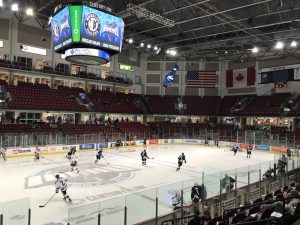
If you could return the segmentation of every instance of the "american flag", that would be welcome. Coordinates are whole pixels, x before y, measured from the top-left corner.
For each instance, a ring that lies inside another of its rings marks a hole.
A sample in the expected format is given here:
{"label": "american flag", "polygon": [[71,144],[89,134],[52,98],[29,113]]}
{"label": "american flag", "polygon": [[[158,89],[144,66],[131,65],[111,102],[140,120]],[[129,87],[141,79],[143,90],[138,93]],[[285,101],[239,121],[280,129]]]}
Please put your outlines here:
{"label": "american flag", "polygon": [[187,71],[186,81],[186,85],[189,87],[198,88],[214,88],[216,83],[217,76],[216,75],[216,71]]}

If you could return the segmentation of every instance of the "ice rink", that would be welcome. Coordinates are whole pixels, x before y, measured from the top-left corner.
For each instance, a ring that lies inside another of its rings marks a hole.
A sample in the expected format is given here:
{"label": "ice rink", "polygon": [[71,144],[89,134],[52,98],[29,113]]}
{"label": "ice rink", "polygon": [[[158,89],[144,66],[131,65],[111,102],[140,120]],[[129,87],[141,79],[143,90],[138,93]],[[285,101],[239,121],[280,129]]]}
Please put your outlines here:
{"label": "ice rink", "polygon": [[[205,177],[205,182],[209,196],[219,189],[217,182],[219,178],[213,175],[221,171],[230,170],[242,167],[249,167],[253,174],[251,181],[257,180],[258,176],[256,164],[263,163],[262,172],[268,167],[266,162],[274,160],[274,155],[270,153],[253,152],[251,159],[246,159],[246,152],[240,152],[234,157],[232,152],[214,147],[205,147],[197,145],[160,145],[147,147],[148,156],[155,159],[149,159],[146,166],[142,166],[140,154],[142,147],[134,147],[129,151],[121,151],[112,150],[104,151],[104,156],[109,163],[109,166],[102,158],[99,164],[95,165],[95,152],[78,153],[80,174],[70,172],[69,162],[64,155],[46,155],[37,162],[33,162],[33,157],[15,158],[10,158],[5,162],[0,158],[0,184],[1,202],[30,197],[32,213],[32,225],[66,225],[69,207],[76,207],[130,194],[138,191],[169,185],[159,190],[160,200],[160,213],[172,211],[172,207],[166,194],[182,185],[170,185],[169,184],[186,180],[194,179],[186,183],[186,187],[191,186],[195,182],[201,183],[201,177],[203,170],[207,175],[211,174],[211,183],[209,176]],[[60,193],[53,198],[44,209],[37,206],[46,202],[55,192],[54,184],[55,176],[58,172],[67,177],[69,185],[68,193],[73,200],[72,204],[64,202]],[[136,215],[131,210],[126,224],[132,225],[150,215]],[[118,224],[118,221],[110,221],[112,217],[117,220],[115,213],[104,213],[100,224]],[[187,158],[187,163],[182,166],[180,172],[176,172],[177,158],[183,151]],[[238,181],[242,184],[247,182],[247,175],[245,171],[238,170],[241,176]],[[144,198],[152,205],[155,199],[145,195],[139,195],[139,199]],[[145,205],[135,204],[138,209],[148,207]],[[148,194],[156,192],[150,189]],[[116,210],[116,214],[121,213]],[[187,203],[191,200],[187,199]]]}

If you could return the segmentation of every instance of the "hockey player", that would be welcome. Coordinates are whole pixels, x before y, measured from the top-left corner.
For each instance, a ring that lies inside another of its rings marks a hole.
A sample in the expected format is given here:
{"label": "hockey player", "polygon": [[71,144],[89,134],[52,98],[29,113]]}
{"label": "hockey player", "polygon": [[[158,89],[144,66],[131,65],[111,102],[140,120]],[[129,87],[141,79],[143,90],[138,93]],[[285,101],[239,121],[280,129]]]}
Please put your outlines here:
{"label": "hockey player", "polygon": [[141,153],[142,165],[145,166],[146,164],[147,159],[149,159],[148,155],[147,154],[146,149],[144,149]]}
{"label": "hockey player", "polygon": [[248,145],[246,152],[247,150],[247,158],[249,158],[250,159],[252,151],[252,145]]}
{"label": "hockey player", "polygon": [[7,151],[6,147],[1,147],[0,150],[0,154],[2,157],[5,162],[6,160],[6,151]]}
{"label": "hockey player", "polygon": [[67,154],[65,158],[69,159],[69,161],[72,157],[73,156],[75,155],[76,151],[76,147],[71,147]]}
{"label": "hockey player", "polygon": [[235,144],[232,148],[233,153],[234,151],[234,157],[236,155],[238,150],[238,146],[236,145]]}
{"label": "hockey player", "polygon": [[275,175],[275,170],[270,168],[271,169],[269,169],[263,174],[262,179],[265,180],[271,178],[271,179],[275,177],[276,173]]}
{"label": "hockey player", "polygon": [[291,159],[292,153],[290,149],[288,147],[287,152],[287,156],[290,160]]}
{"label": "hockey player", "polygon": [[73,172],[73,171],[77,173],[79,173],[78,164],[77,156],[73,156],[70,163],[71,168],[71,172]]}
{"label": "hockey player", "polygon": [[59,176],[59,174],[55,175],[55,176],[57,180],[55,182],[56,193],[60,192],[58,191],[60,190],[63,195],[63,200],[65,200],[66,202],[67,198],[70,202],[72,201],[68,194],[67,195],[67,190],[68,186],[67,183],[67,179]]}
{"label": "hockey player", "polygon": [[232,189],[233,189],[234,185],[235,179],[234,179],[231,177],[227,175],[229,174],[225,174],[225,176],[222,181],[221,184],[222,188],[226,190],[227,192]]}
{"label": "hockey player", "polygon": [[117,140],[115,146],[116,144],[116,150],[118,150],[120,148],[121,144],[121,140]]}
{"label": "hockey player", "polygon": [[216,145],[219,149],[220,148],[219,145],[219,140],[215,140],[215,147]]}
{"label": "hockey player", "polygon": [[208,146],[208,142],[209,143],[206,137],[204,141],[205,146]]}
{"label": "hockey player", "polygon": [[183,162],[187,163],[186,162],[186,158],[183,152],[178,158],[178,166],[176,170],[177,171],[179,171],[181,166],[182,166]]}
{"label": "hockey player", "polygon": [[176,192],[174,197],[172,197],[172,202],[173,210],[175,210],[180,209],[182,204],[181,205],[182,200],[181,202],[181,197],[179,193],[177,192]]}
{"label": "hockey player", "polygon": [[202,201],[202,194],[203,190],[201,185],[198,185],[198,183],[195,183],[191,190],[191,199],[193,203],[199,203],[197,202]]}
{"label": "hockey player", "polygon": [[143,143],[144,149],[147,145],[147,140],[148,139],[144,138]]}
{"label": "hockey player", "polygon": [[98,161],[102,158],[104,158],[103,154],[103,150],[101,147],[100,150],[97,152],[96,157],[95,163],[96,165]]}
{"label": "hockey player", "polygon": [[40,149],[38,147],[37,145],[34,153],[34,161],[38,161],[40,158]]}

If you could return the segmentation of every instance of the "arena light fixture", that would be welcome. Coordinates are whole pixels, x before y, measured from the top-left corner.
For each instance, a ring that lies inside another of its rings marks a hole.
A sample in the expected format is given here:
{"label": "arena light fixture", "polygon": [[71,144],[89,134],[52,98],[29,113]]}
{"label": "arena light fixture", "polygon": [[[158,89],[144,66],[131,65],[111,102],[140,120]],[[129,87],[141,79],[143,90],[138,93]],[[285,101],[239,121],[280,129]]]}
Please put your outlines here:
{"label": "arena light fixture", "polygon": [[161,48],[158,48],[155,53],[157,55],[161,52]]}
{"label": "arena light fixture", "polygon": [[14,11],[18,11],[19,9],[19,7],[17,3],[15,3],[11,5],[11,10]]}
{"label": "arena light fixture", "polygon": [[168,54],[170,54],[170,50],[169,49],[165,52]]}
{"label": "arena light fixture", "polygon": [[177,54],[176,50],[170,50],[169,53],[171,56],[176,56]]}
{"label": "arena light fixture", "polygon": [[158,48],[157,46],[154,46],[154,47],[155,52]]}
{"label": "arena light fixture", "polygon": [[149,50],[151,48],[151,44],[148,44],[147,47]]}
{"label": "arena light fixture", "polygon": [[297,43],[298,44],[296,41],[292,41],[290,45],[292,47],[297,47]]}
{"label": "arena light fixture", "polygon": [[144,45],[146,44],[142,43],[141,42],[140,47],[144,47]]}
{"label": "arena light fixture", "polygon": [[284,48],[284,43],[282,41],[278,41],[275,46],[275,49],[280,50]]}
{"label": "arena light fixture", "polygon": [[34,12],[33,14],[33,9],[31,8],[27,8],[26,10],[26,14],[29,16],[33,16]]}
{"label": "arena light fixture", "polygon": [[128,43],[131,44],[133,43],[133,39],[131,37],[129,40],[128,38]]}
{"label": "arena light fixture", "polygon": [[259,51],[258,47],[254,46],[256,47],[254,47],[251,49],[252,53],[258,53]]}
{"label": "arena light fixture", "polygon": [[0,7],[3,7],[3,0],[0,0]]}

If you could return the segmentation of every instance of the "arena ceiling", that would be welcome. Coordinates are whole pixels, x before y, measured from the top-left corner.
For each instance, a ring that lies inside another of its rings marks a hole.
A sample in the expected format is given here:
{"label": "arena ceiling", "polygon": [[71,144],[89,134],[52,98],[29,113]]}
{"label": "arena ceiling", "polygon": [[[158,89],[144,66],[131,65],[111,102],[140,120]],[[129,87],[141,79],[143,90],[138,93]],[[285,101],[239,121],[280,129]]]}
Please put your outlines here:
{"label": "arena ceiling", "polygon": [[[283,52],[291,54],[295,54],[299,51],[300,33],[300,0],[141,0],[100,0],[95,2],[111,7],[115,13],[123,18],[126,24],[125,31],[125,40],[131,38],[135,41],[132,45],[124,44],[125,48],[137,48],[141,42],[162,48],[163,52],[167,49],[176,49],[180,56],[223,57],[241,59],[252,54],[250,50],[255,46],[259,47],[260,51],[258,54],[263,55],[271,54],[275,55]],[[126,10],[129,3],[142,6],[148,10],[175,21],[174,27],[167,27],[151,20],[139,17],[135,14]],[[23,1],[18,2],[23,5],[33,5],[37,12],[36,15],[39,20],[49,17],[53,12],[54,7],[58,4],[67,2],[69,1],[49,0],[35,0]],[[274,51],[274,44],[279,40],[283,41],[287,47],[281,51]],[[292,40],[298,41],[298,48],[294,48],[288,47]]]}

